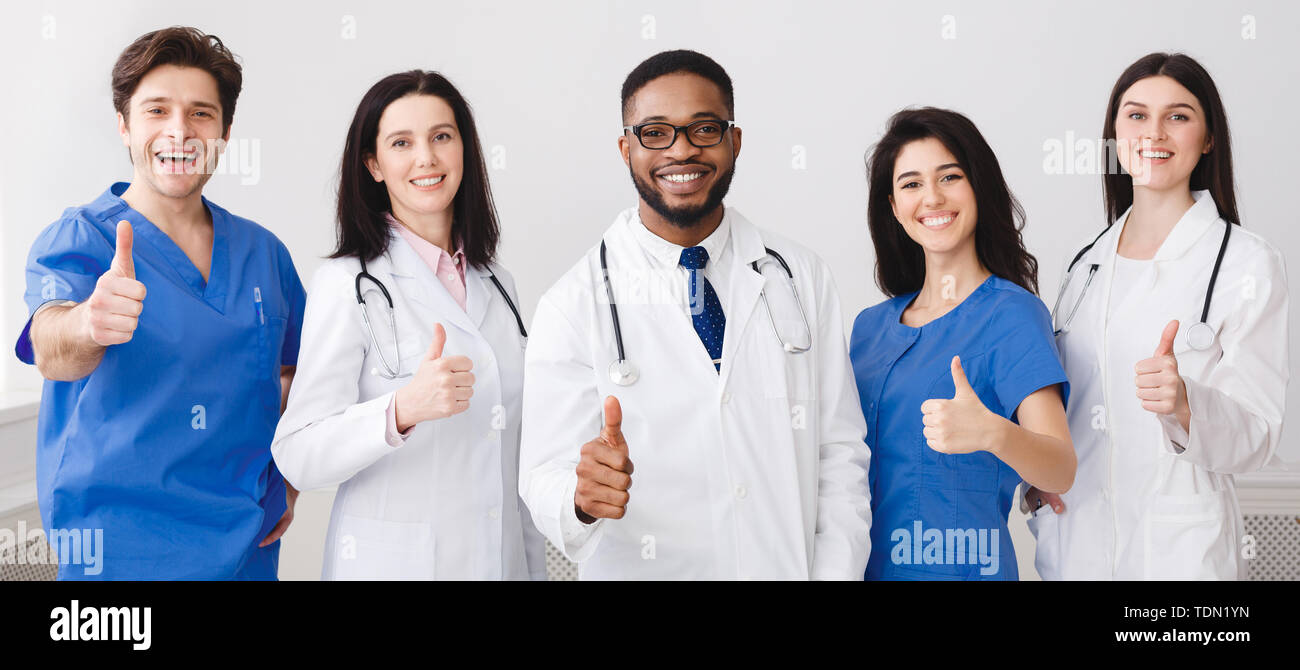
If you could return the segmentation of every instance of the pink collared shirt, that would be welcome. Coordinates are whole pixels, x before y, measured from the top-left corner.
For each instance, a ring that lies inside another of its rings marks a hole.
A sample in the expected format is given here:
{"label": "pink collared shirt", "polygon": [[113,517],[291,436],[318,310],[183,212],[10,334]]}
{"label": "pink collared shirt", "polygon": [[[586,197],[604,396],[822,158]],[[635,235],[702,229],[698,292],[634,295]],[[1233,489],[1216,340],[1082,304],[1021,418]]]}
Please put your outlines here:
{"label": "pink collared shirt", "polygon": [[404,240],[409,244],[432,271],[451,296],[464,311],[466,307],[465,258],[462,246],[458,244],[455,253],[451,254],[421,237],[399,222],[389,213],[385,216],[390,225],[396,229]]}
{"label": "pink collared shirt", "polygon": [[[413,249],[426,264],[462,310],[466,309],[465,257],[462,245],[457,245],[456,253],[451,254],[421,237],[397,221],[390,213],[386,213],[386,220]],[[397,431],[395,415],[395,393],[387,411],[387,422],[386,439],[389,445],[395,447],[401,446],[410,433],[409,429],[404,433]]]}

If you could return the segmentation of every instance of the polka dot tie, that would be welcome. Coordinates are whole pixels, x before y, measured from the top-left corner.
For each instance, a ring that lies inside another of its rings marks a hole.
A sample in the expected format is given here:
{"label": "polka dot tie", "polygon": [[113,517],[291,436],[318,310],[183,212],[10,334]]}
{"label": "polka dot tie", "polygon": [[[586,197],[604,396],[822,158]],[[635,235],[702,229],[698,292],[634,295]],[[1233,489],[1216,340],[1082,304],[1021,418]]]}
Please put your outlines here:
{"label": "polka dot tie", "polygon": [[701,271],[708,262],[708,252],[703,246],[697,246],[683,249],[679,264],[689,270],[690,309],[694,328],[713,361],[716,371],[720,371],[725,323],[725,316],[716,293],[708,279],[702,276]]}

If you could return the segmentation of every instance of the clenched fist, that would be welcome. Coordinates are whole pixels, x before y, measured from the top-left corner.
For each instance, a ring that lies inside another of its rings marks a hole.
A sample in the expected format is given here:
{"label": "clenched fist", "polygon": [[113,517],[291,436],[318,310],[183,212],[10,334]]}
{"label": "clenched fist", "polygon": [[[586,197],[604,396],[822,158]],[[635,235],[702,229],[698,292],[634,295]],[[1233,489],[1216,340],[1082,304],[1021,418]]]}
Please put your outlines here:
{"label": "clenched fist", "polygon": [[135,279],[132,251],[133,235],[131,224],[123,219],[117,224],[115,253],[109,269],[100,276],[90,297],[79,306],[82,316],[82,332],[97,345],[104,347],[125,343],[131,340],[136,329],[146,293],[145,285]]}
{"label": "clenched fist", "polygon": [[923,433],[930,448],[941,453],[955,454],[968,453],[990,449],[989,441],[995,436],[996,420],[1000,418],[987,409],[969,383],[957,355],[951,360],[951,373],[954,382],[955,392],[953,399],[930,399],[921,404],[924,426]]}
{"label": "clenched fist", "polygon": [[470,371],[474,365],[467,356],[442,356],[447,334],[441,324],[435,324],[431,344],[410,382],[395,394],[395,416],[398,430],[403,432],[420,422],[444,418],[466,411],[473,393],[474,375]]}
{"label": "clenched fist", "polygon": [[1175,416],[1185,430],[1189,430],[1190,420],[1190,409],[1188,404],[1185,384],[1180,376],[1176,357],[1172,353],[1173,343],[1179,328],[1179,321],[1173,320],[1165,327],[1159,344],[1152,358],[1144,359],[1136,364],[1136,393],[1141,402],[1143,408],[1150,412]]}
{"label": "clenched fist", "polygon": [[582,446],[580,461],[576,469],[578,480],[574,499],[577,516],[585,523],[594,523],[597,518],[623,518],[629,498],[628,490],[632,482],[633,465],[629,458],[628,447],[621,430],[621,407],[616,397],[608,395],[604,404],[604,424],[600,436]]}

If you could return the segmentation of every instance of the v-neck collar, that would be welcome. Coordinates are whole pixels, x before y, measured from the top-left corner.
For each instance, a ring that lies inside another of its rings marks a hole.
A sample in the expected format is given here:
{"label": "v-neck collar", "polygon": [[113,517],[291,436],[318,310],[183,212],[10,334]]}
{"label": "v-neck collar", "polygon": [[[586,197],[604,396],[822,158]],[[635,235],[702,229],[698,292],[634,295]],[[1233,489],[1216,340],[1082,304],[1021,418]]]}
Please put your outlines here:
{"label": "v-neck collar", "polygon": [[209,276],[206,282],[198,269],[184,252],[168,235],[120,197],[130,184],[126,182],[117,182],[109,190],[121,205],[120,212],[112,215],[118,220],[125,219],[131,223],[135,237],[146,241],[166,262],[166,269],[171,272],[181,285],[186,286],[195,297],[201,299],[216,311],[224,314],[225,300],[227,292],[229,263],[228,250],[229,223],[223,210],[201,196],[202,201],[212,219],[213,233]]}

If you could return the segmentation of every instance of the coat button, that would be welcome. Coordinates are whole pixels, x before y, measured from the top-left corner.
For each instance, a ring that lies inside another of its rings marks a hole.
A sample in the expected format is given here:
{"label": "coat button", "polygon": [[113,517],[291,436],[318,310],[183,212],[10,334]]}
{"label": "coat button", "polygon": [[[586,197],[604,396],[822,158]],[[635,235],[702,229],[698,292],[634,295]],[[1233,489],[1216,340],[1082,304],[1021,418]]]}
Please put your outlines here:
{"label": "coat button", "polygon": [[747,489],[742,485],[737,485],[735,488],[735,495],[737,499],[744,499],[747,495]]}
{"label": "coat button", "polygon": [[489,510],[488,515],[493,520],[499,519],[500,515],[500,510],[498,507],[494,507]]}
{"label": "coat button", "polygon": [[721,402],[724,404],[730,403],[729,402],[731,398],[731,394],[729,393],[724,393],[721,398]]}

